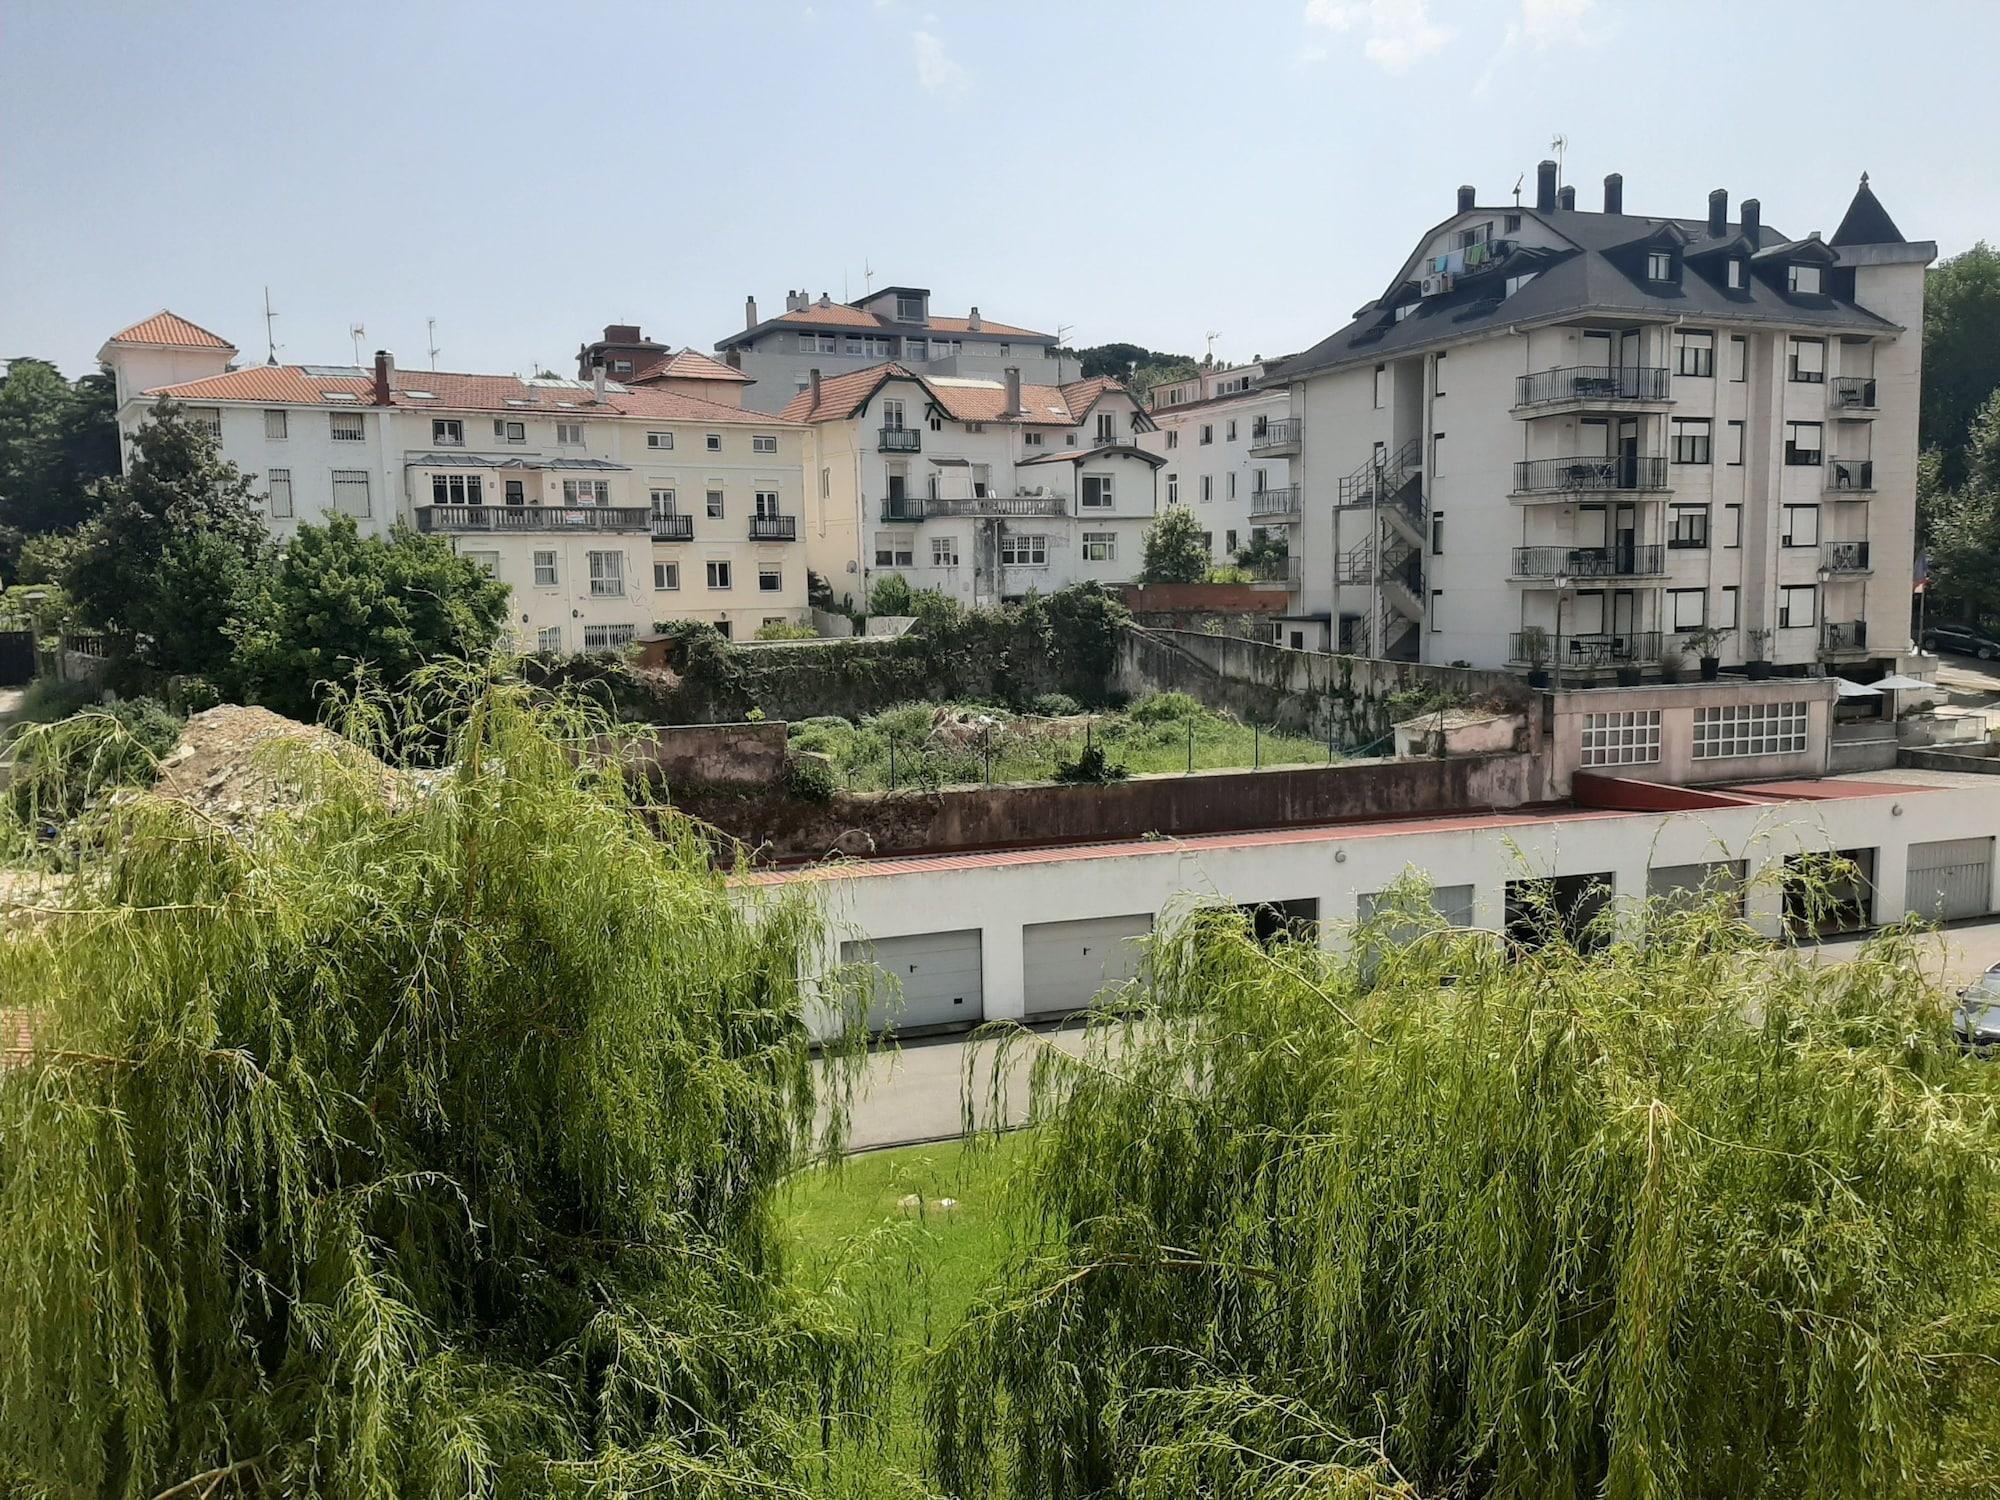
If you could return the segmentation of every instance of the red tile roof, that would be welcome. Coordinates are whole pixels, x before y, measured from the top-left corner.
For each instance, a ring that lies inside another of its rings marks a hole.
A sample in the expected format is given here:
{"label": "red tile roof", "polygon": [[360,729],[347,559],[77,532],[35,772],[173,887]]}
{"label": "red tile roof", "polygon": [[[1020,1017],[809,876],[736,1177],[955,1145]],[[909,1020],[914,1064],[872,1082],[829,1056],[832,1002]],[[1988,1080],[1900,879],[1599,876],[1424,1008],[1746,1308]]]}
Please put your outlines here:
{"label": "red tile roof", "polygon": [[1050,339],[1047,334],[982,318],[978,330],[971,328],[969,318],[934,315],[924,324],[904,322],[845,303],[814,304],[802,310],[787,311],[719,341],[717,347],[727,347],[766,331],[788,327],[811,328],[845,328],[918,336],[930,333],[961,335],[972,333],[1039,340]]}
{"label": "red tile roof", "polygon": [[684,348],[669,355],[622,381],[626,385],[639,385],[661,379],[711,380],[725,382],[753,383],[752,378],[735,368],[688,348]]}
{"label": "red tile roof", "polygon": [[225,350],[234,353],[236,345],[164,309],[157,314],[133,325],[113,336],[109,342]]}
{"label": "red tile roof", "polygon": [[1021,413],[1003,417],[1007,394],[1003,382],[923,376],[898,363],[886,363],[821,380],[820,400],[815,408],[810,388],[796,395],[783,411],[788,420],[818,422],[846,420],[861,408],[885,380],[899,378],[917,383],[940,409],[956,420],[968,422],[1013,422],[1029,425],[1073,426],[1082,422],[1089,409],[1108,389],[1125,393],[1125,388],[1114,380],[1102,377],[1058,387],[1027,384],[1021,388]]}
{"label": "red tile roof", "polygon": [[[393,404],[402,409],[467,410],[517,413],[532,411],[570,415],[618,415],[646,419],[745,424],[772,427],[791,425],[787,419],[662,390],[608,388],[604,405],[598,406],[589,383],[531,384],[515,376],[398,370],[392,375]],[[314,376],[301,366],[251,367],[189,382],[153,388],[145,394],[187,401],[240,401],[267,405],[364,406],[373,405],[373,377]],[[327,393],[350,395],[355,401],[328,403]],[[411,399],[409,391],[428,391],[435,399]]]}

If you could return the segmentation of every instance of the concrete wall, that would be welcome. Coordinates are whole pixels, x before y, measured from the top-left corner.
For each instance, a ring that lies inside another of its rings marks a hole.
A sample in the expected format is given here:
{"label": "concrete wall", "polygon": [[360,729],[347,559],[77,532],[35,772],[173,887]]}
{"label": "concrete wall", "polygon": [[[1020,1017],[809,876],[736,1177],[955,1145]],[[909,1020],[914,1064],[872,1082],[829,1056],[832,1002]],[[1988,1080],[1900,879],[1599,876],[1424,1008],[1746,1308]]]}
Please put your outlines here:
{"label": "concrete wall", "polygon": [[1116,590],[1130,611],[1139,616],[1185,615],[1190,616],[1265,614],[1276,616],[1285,612],[1289,600],[1282,586],[1230,583],[1155,583],[1122,585]]}
{"label": "concrete wall", "polygon": [[[1602,765],[1590,769],[1679,786],[1779,778],[1819,777],[1827,773],[1835,688],[1832,678],[1767,680],[1596,688],[1547,694],[1547,779],[1544,796],[1566,796],[1573,774],[1584,768],[1581,757],[1585,719],[1590,714],[1659,712],[1660,750],[1657,760]],[[1708,706],[1797,703],[1807,704],[1806,749],[1795,754],[1694,759],[1693,749],[1695,711]]]}
{"label": "concrete wall", "polygon": [[780,721],[652,727],[649,738],[634,745],[630,761],[671,788],[685,784],[701,786],[767,786],[782,781],[786,760],[787,725]]}

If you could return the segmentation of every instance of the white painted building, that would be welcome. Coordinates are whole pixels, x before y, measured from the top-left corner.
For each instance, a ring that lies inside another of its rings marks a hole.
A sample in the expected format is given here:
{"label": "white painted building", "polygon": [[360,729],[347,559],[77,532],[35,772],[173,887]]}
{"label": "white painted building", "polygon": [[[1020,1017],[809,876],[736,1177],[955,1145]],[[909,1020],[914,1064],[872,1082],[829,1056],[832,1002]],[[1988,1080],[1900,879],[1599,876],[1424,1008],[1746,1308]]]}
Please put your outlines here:
{"label": "white painted building", "polygon": [[[1164,459],[1159,486],[1162,506],[1186,505],[1202,527],[1214,566],[1235,565],[1240,552],[1268,530],[1286,538],[1298,504],[1285,451],[1283,422],[1290,408],[1286,391],[1262,386],[1266,366],[1261,361],[1242,365],[1205,368],[1188,380],[1158,384],[1147,393],[1147,407],[1158,429],[1141,436],[1142,446]],[[1296,575],[1295,555],[1256,570],[1262,580],[1282,580]]]}
{"label": "white painted building", "polygon": [[966,316],[933,313],[928,289],[892,285],[851,303],[835,302],[823,291],[816,300],[802,290],[787,292],[783,314],[760,320],[755,298],[746,298],[744,327],[716,343],[725,360],[755,382],[746,392],[745,405],[771,412],[781,411],[798,393],[805,391],[813,368],[830,378],[892,361],[925,375],[1000,380],[1007,368],[1018,369],[1029,384],[1059,385],[1078,377],[1076,362],[1058,355],[1054,336],[983,318],[975,305]]}
{"label": "white painted building", "polygon": [[508,628],[524,648],[554,651],[613,649],[667,620],[696,618],[745,638],[769,621],[804,623],[808,616],[802,524],[802,427],[738,405],[742,379],[704,356],[682,352],[635,384],[397,370],[386,353],[373,366],[267,365],[232,370],[232,344],[166,312],[113,337],[99,354],[117,378],[120,430],[133,433],[161,397],[171,397],[218,436],[222,453],[257,482],[276,538],[340,512],[375,536],[402,521],[481,561],[512,590]]}
{"label": "white painted building", "polygon": [[782,415],[807,427],[807,558],[833,589],[860,606],[876,578],[895,572],[918,588],[937,589],[969,606],[987,605],[1088,580],[1124,583],[1140,574],[1143,536],[1155,515],[1157,457],[1137,445],[1153,424],[1122,384],[1101,378],[1055,386],[1027,384],[1012,370],[995,380],[921,374],[893,362],[826,379],[816,369]]}
{"label": "white painted building", "polygon": [[1712,193],[1706,219],[1626,214],[1620,177],[1606,178],[1603,212],[1581,211],[1544,162],[1534,206],[1481,207],[1466,187],[1453,214],[1426,234],[1379,298],[1339,332],[1280,365],[1267,380],[1286,391],[1301,560],[1292,624],[1316,642],[1379,656],[1521,668],[1546,643],[1557,667],[1576,674],[1648,667],[1704,626],[1727,633],[1717,653],[1726,666],[1763,656],[1779,671],[1880,669],[1908,652],[1924,276],[1936,246],[1905,241],[1864,181],[1835,234],[1791,240],[1763,225],[1754,199],[1731,221],[1725,192]]}

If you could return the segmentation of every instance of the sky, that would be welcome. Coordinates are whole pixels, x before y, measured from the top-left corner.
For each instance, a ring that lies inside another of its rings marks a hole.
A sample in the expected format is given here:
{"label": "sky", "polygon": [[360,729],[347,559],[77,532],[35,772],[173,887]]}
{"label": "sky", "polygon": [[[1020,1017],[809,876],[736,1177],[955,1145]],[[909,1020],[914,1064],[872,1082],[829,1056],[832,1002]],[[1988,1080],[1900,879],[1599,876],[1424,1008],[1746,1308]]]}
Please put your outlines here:
{"label": "sky", "polygon": [[1765,222],[1793,236],[1835,228],[1862,170],[1905,234],[1952,254],[2000,232],[2000,164],[1989,104],[2000,0],[1817,0],[1808,7],[1742,0],[1291,0],[951,3],[941,0],[710,0],[697,4],[413,0],[342,3],[0,0],[0,358],[34,353],[81,374],[108,335],[167,306],[264,359],[267,286],[281,361],[350,362],[353,324],[407,367],[426,367],[433,317],[440,370],[573,372],[576,347],[609,322],[640,322],[652,338],[706,350],[742,324],[746,294],[770,317],[796,285],[843,300],[891,283],[930,287],[935,311],[981,313],[1087,344],[1115,341],[1232,360],[1291,352],[1328,335],[1382,288],[1465,182],[1504,205],[1558,137],[1580,207],[1598,206],[1605,172],[1623,172],[1627,211],[1702,217],[1711,187],[1761,199]]}

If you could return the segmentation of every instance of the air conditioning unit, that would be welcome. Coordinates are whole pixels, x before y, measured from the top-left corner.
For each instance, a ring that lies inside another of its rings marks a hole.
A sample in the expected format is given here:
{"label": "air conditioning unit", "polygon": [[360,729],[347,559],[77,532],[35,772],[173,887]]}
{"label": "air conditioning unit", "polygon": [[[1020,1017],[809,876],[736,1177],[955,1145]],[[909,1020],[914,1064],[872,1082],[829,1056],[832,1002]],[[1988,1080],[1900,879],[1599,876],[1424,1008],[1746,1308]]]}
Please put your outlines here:
{"label": "air conditioning unit", "polygon": [[1453,277],[1449,274],[1442,273],[1425,276],[1421,283],[1421,296],[1430,297],[1448,293],[1453,287]]}

